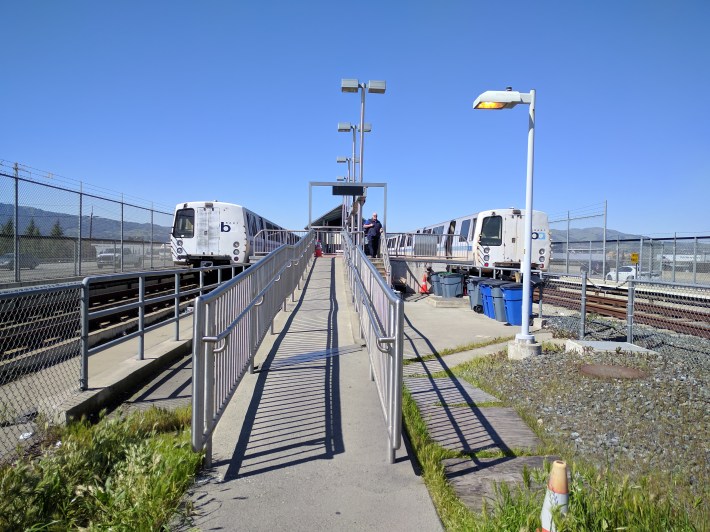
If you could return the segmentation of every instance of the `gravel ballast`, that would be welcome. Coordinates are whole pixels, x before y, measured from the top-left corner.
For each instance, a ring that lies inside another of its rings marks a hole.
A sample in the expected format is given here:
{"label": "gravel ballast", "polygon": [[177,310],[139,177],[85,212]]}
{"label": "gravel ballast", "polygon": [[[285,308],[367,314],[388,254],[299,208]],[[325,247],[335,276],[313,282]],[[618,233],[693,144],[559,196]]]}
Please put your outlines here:
{"label": "gravel ballast", "polygon": [[[520,409],[560,448],[601,468],[608,466],[619,474],[633,477],[650,474],[666,476],[700,494],[708,491],[707,482],[710,478],[710,432],[708,421],[710,394],[707,380],[710,373],[710,341],[669,333],[665,339],[653,332],[654,346],[644,346],[659,351],[652,353],[614,352],[608,353],[543,351],[543,355],[510,362],[504,354],[496,355],[495,360],[456,371],[463,377],[480,384],[503,400]],[[582,367],[589,364],[632,368],[646,375],[639,378],[616,378],[588,376],[581,372]]]}

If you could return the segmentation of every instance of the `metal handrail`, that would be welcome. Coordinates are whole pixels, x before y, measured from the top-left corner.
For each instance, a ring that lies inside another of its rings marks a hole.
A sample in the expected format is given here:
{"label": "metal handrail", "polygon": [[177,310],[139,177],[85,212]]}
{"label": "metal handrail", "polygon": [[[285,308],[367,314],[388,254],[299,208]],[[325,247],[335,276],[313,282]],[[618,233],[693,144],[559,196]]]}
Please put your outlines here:
{"label": "metal handrail", "polygon": [[392,287],[392,270],[387,243],[387,233],[385,232],[380,239],[380,248],[379,252],[383,260],[384,269],[385,269],[386,282],[389,287]]}
{"label": "metal handrail", "polygon": [[[138,337],[136,358],[143,361],[145,353],[145,334],[153,330],[171,323],[175,324],[173,338],[176,342],[180,340],[179,323],[181,316],[181,309],[188,306],[189,302],[179,303],[185,296],[200,295],[220,285],[222,278],[222,271],[229,269],[233,276],[237,266],[208,267],[185,269],[186,268],[146,272],[137,272],[85,277],[81,283],[82,290],[81,309],[81,365],[80,386],[81,390],[89,389],[88,374],[88,361],[90,356]],[[89,304],[92,287],[98,283],[103,284],[110,282],[138,279],[138,301],[124,304],[105,309],[90,311]],[[132,310],[138,310],[137,330],[99,345],[93,345],[90,336],[89,323],[91,319],[103,318]],[[167,276],[174,276],[174,289],[172,294],[146,297],[146,281],[153,278],[163,278]],[[146,306],[173,300],[173,315],[146,326],[145,313]],[[180,290],[181,276],[199,273],[199,286],[185,291]],[[218,278],[216,283],[205,286],[204,277],[207,272],[218,270]]]}
{"label": "metal handrail", "polygon": [[361,248],[355,244],[349,234],[343,233],[344,256],[356,311],[359,315],[360,333],[367,347],[370,364],[370,378],[375,381],[378,394],[388,430],[388,463],[394,463],[395,452],[401,445],[402,392],[403,372],[403,302],[386,283],[377,270],[367,258]]}

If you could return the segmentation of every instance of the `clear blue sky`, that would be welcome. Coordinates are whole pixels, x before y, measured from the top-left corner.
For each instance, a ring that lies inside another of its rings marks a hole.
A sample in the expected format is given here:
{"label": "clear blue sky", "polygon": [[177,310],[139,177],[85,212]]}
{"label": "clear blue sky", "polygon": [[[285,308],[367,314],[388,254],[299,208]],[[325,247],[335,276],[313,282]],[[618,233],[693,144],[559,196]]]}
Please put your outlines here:
{"label": "clear blue sky", "polygon": [[[538,90],[535,159],[535,207],[555,217],[597,210],[608,200],[608,228],[645,234],[710,233],[710,28],[710,0],[568,1],[478,3],[470,0],[438,2],[229,1],[170,1],[3,2],[0,12],[3,22],[0,157],[168,206],[187,200],[215,199],[243,204],[287,227],[301,227],[308,222],[308,181],[331,181],[346,171],[335,156],[351,154],[351,135],[336,132],[337,121],[359,121],[359,96],[340,93],[340,78],[387,80],[387,94],[367,97],[366,121],[374,125],[365,142],[365,181],[388,182],[388,230],[405,230],[489,208],[523,206],[527,145],[527,107],[498,112],[472,111],[472,102],[481,91],[497,89]],[[314,197],[314,214],[321,214],[339,202],[322,189]],[[365,209],[382,211],[382,193],[373,192]]]}

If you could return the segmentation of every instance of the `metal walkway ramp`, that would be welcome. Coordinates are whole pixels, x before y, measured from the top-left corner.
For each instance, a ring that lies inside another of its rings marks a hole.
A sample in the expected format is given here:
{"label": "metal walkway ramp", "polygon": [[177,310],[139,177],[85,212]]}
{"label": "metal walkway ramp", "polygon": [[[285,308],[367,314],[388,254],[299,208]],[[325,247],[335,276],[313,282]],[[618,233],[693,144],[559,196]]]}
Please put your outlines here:
{"label": "metal walkway ramp", "polygon": [[294,530],[373,529],[402,530],[416,528],[437,531],[441,526],[423,482],[414,474],[405,449],[398,451],[395,464],[388,464],[383,458],[386,431],[381,408],[374,385],[370,380],[367,354],[353,338],[351,323],[355,323],[347,290],[342,257],[321,257],[314,262],[294,303],[288,302],[286,311],[277,316],[274,333],[265,339],[256,358],[257,372],[243,380],[218,425],[213,438],[213,468],[209,478],[198,483],[190,498],[198,514],[190,524],[201,529],[233,529],[262,530],[288,527]]}

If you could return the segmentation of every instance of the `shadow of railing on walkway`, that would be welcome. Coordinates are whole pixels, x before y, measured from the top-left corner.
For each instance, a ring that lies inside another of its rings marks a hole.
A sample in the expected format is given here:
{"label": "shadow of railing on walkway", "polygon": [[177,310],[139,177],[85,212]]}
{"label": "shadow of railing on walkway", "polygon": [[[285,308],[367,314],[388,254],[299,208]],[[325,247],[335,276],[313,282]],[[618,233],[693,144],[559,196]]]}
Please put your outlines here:
{"label": "shadow of railing on walkway", "polygon": [[[434,355],[435,359],[410,363],[405,368],[405,384],[427,422],[430,437],[439,442],[443,447],[469,453],[473,463],[471,467],[481,470],[513,459],[515,454],[491,424],[477,404],[496,399],[483,392],[476,398],[459,379],[454,377],[434,378],[435,373],[445,372],[449,375],[453,375],[450,368],[429,339],[417,328],[407,316],[405,306],[405,341],[409,343],[417,357],[421,358],[428,355]],[[473,454],[485,450],[499,450],[505,455],[495,459],[480,460]],[[428,346],[429,352],[425,353],[418,347],[412,331]],[[415,374],[427,377],[410,377]]]}
{"label": "shadow of railing on walkway", "polygon": [[[335,259],[331,259],[327,276],[320,276],[313,263],[300,297],[259,371],[256,387],[248,408],[245,421],[224,478],[225,481],[256,475],[314,460],[332,459],[335,455],[344,452],[340,413],[339,363],[337,326],[338,304],[335,293]],[[304,345],[317,349],[304,353]]]}

